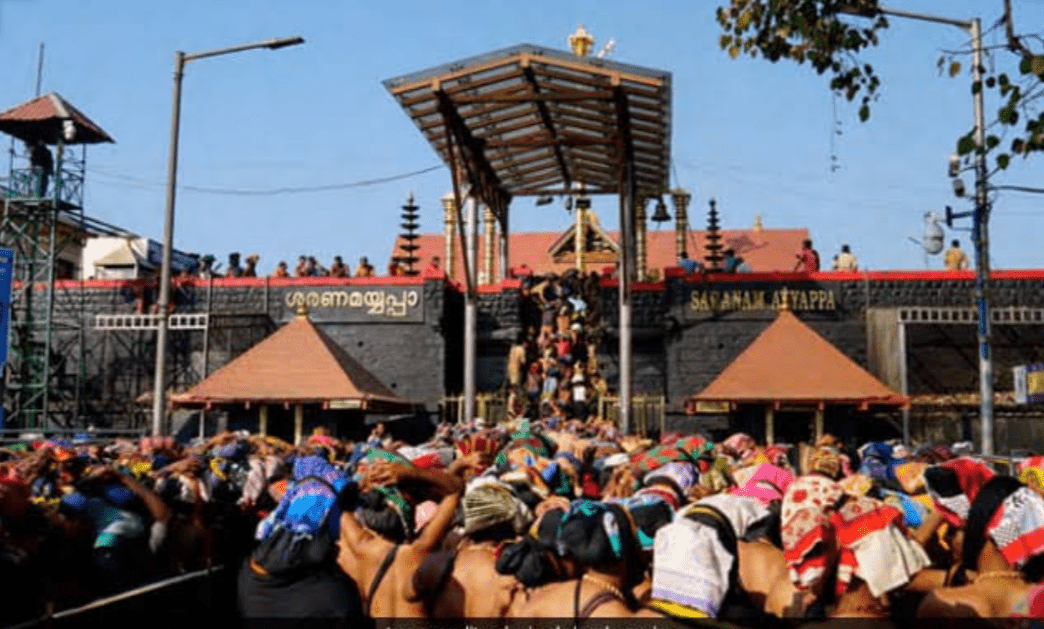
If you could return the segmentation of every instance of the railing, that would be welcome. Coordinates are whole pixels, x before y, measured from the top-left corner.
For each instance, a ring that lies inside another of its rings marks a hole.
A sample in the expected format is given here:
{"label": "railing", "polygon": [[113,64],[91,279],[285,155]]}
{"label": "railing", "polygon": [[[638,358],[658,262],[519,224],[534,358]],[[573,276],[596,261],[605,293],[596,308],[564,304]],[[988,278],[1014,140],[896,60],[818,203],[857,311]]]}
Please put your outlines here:
{"label": "railing", "polygon": [[149,435],[147,427],[133,429],[118,429],[34,428],[12,428],[0,429],[0,445],[55,439],[67,439],[79,444],[100,443],[109,442],[120,437],[135,439]]}
{"label": "railing", "polygon": [[[225,568],[221,565],[173,577],[141,586],[134,589],[96,600],[82,606],[47,614],[40,618],[13,625],[6,625],[8,629],[26,629],[85,626],[96,621],[122,617],[127,620],[127,615],[133,605],[147,603],[163,608],[165,613],[171,613],[171,606],[179,604],[187,608],[174,615],[189,618],[198,617],[208,611],[205,602],[197,600],[199,593],[210,589],[213,579]],[[135,611],[144,617],[152,615],[136,608]],[[201,592],[187,590],[195,583]],[[219,608],[223,602],[218,601]],[[1,620],[0,626],[5,626]],[[180,601],[169,600],[176,598]]]}
{"label": "railing", "polygon": [[[507,395],[503,392],[491,392],[476,394],[476,416],[482,418],[489,424],[499,423],[507,418]],[[464,396],[449,396],[443,398],[440,408],[440,421],[451,423],[464,423],[474,418],[464,418]]]}
{"label": "railing", "polygon": [[[660,434],[665,433],[665,396],[637,395],[632,397],[632,420],[631,432],[644,437],[654,431]],[[606,396],[599,398],[598,412],[600,417],[619,424],[620,418],[620,401],[618,396]]]}

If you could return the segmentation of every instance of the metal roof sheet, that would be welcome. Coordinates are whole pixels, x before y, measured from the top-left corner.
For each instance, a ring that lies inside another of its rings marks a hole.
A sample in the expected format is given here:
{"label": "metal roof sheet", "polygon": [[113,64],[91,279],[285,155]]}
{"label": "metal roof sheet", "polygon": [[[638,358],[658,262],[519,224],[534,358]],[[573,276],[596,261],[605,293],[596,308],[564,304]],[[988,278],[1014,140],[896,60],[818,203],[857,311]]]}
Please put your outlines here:
{"label": "metal roof sheet", "polygon": [[385,80],[384,84],[447,165],[452,167],[451,142],[474,158],[468,167],[483,171],[484,184],[495,186],[510,196],[542,195],[566,192],[574,183],[583,182],[588,193],[621,193],[621,166],[627,154],[633,156],[637,191],[660,194],[669,188],[671,115],[671,73],[525,44]]}

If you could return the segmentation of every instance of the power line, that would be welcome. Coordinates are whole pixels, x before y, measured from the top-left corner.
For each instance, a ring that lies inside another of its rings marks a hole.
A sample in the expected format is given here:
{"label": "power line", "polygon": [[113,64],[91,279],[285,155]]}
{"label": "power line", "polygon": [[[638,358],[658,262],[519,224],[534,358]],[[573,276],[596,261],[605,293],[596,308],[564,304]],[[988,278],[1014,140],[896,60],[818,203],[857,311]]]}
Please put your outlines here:
{"label": "power line", "polygon": [[[388,176],[351,182],[311,186],[285,187],[269,189],[245,189],[184,185],[178,186],[179,190],[188,191],[198,193],[231,196],[272,196],[290,194],[298,194],[349,189],[377,185],[405,179],[429,173],[442,168],[442,163],[424,169]],[[126,186],[142,188],[167,185],[162,182],[155,182],[120,174],[91,169],[90,173],[119,180]],[[111,183],[102,181],[103,184]]]}

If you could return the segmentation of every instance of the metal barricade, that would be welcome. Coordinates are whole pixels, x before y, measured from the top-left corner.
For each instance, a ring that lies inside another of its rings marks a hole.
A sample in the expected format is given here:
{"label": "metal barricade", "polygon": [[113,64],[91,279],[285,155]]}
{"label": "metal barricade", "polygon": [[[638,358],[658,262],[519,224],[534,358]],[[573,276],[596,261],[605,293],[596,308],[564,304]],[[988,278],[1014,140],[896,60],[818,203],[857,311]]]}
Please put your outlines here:
{"label": "metal barricade", "polygon": [[[476,416],[482,418],[489,424],[495,424],[507,419],[507,395],[503,392],[489,392],[476,394]],[[464,396],[448,396],[443,398],[440,407],[440,421],[456,424],[463,423],[474,418],[464,418]]]}
{"label": "metal barricade", "polygon": [[[632,422],[631,431],[635,434],[644,437],[654,432],[661,434],[665,431],[665,397],[652,395],[637,395],[632,397],[631,409],[632,413]],[[620,417],[620,400],[618,396],[601,396],[598,403],[598,416],[619,425]]]}

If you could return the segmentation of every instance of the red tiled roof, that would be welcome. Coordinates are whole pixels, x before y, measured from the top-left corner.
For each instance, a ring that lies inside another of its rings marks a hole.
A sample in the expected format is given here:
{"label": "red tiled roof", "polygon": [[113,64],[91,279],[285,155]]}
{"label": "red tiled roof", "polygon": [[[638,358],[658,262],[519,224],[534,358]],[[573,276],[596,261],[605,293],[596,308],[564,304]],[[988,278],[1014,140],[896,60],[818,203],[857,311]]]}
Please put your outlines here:
{"label": "red tiled roof", "polygon": [[707,387],[689,401],[753,403],[847,403],[867,405],[904,406],[909,400],[878,380],[804,323],[788,310],[781,310],[774,321]]}
{"label": "red tiled roof", "polygon": [[43,139],[47,144],[55,144],[62,135],[64,121],[72,120],[76,128],[76,132],[70,144],[115,142],[104,130],[56,93],[49,93],[30,100],[0,113],[0,130],[27,142]]}
{"label": "red tiled roof", "polygon": [[307,316],[299,316],[186,392],[171,397],[175,405],[198,404],[261,403],[323,403],[340,400],[360,401],[364,409],[376,407],[389,410],[408,409],[411,405],[403,401],[310,321]]}
{"label": "red tiled roof", "polygon": [[[723,248],[733,248],[751,267],[754,272],[767,272],[792,271],[795,263],[795,253],[800,250],[802,241],[810,238],[808,229],[751,229],[747,230],[721,230]],[[553,244],[563,232],[530,232],[509,234],[509,263],[511,267],[529,266],[536,274],[561,273],[575,266],[572,262],[555,262],[549,252]],[[648,230],[646,241],[646,267],[651,270],[677,266],[675,230]],[[420,248],[414,253],[419,259],[416,269],[423,269],[433,256],[439,256],[446,267],[444,234],[420,234],[415,242]],[[706,254],[706,231],[689,231],[687,253],[694,259],[702,259]],[[454,238],[454,266],[452,279],[464,283],[460,237],[457,233]],[[485,238],[484,233],[480,233],[478,263],[481,270]],[[390,256],[403,255],[398,246],[405,241],[398,237]],[[607,264],[603,262],[590,262],[587,269],[600,271]],[[499,276],[499,259],[495,249],[493,265],[495,278]],[[615,242],[619,242],[619,232],[608,232]]]}

